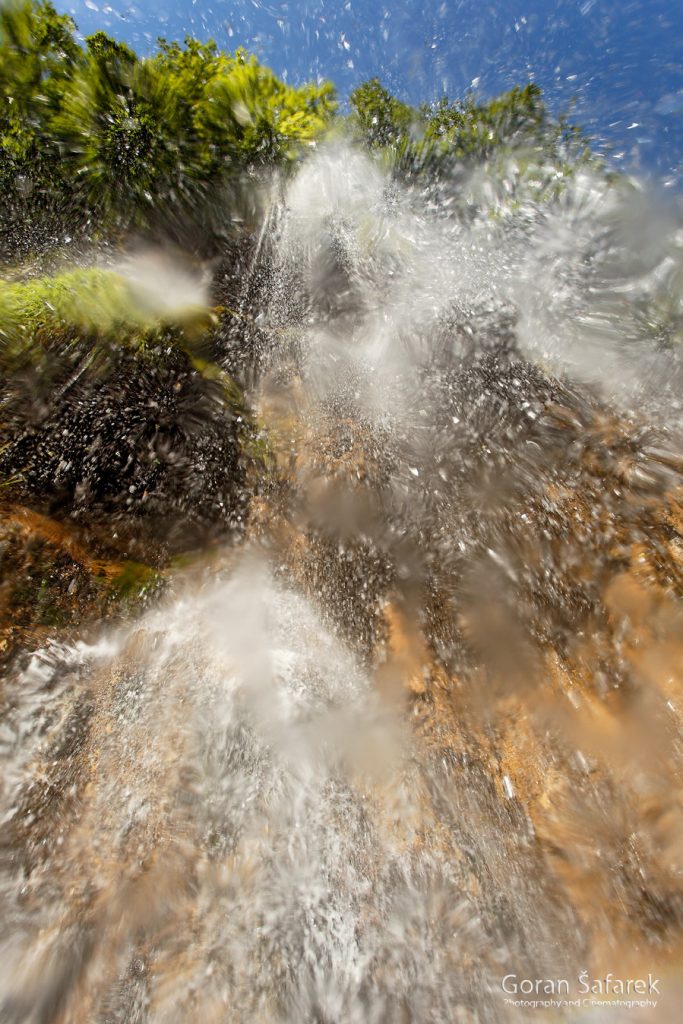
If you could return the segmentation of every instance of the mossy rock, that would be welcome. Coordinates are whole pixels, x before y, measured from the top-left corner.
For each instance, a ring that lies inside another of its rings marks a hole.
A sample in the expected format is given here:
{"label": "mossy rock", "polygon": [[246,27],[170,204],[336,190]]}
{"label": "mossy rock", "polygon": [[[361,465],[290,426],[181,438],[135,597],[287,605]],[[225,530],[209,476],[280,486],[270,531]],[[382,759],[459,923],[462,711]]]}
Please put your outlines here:
{"label": "mossy rock", "polygon": [[71,337],[84,336],[108,336],[117,340],[130,337],[133,332],[147,329],[151,324],[149,316],[145,317],[133,299],[129,285],[123,277],[113,272],[93,268],[72,270],[54,277],[39,278],[19,283],[0,283],[0,336],[11,349],[31,348],[36,339],[49,343],[50,339],[61,333]]}
{"label": "mossy rock", "polygon": [[93,346],[127,345],[142,351],[160,328],[176,328],[176,340],[180,344],[197,339],[212,326],[213,316],[207,307],[196,305],[174,309],[161,316],[145,299],[144,293],[125,276],[112,270],[93,267],[73,269],[51,277],[42,277],[20,282],[0,281],[0,359],[6,364],[25,358],[37,358],[36,347],[53,349],[62,344],[87,340]]}
{"label": "mossy rock", "polygon": [[23,648],[30,648],[50,637],[73,638],[77,633],[104,619],[132,615],[160,593],[164,585],[164,574],[159,569],[136,562],[95,556],[104,554],[95,545],[87,549],[78,531],[23,507],[8,505],[0,509],[0,662],[6,661]]}
{"label": "mossy rock", "polygon": [[5,346],[0,350],[2,418],[0,426],[0,475],[19,489],[21,499],[47,512],[79,519],[140,516],[156,521],[172,551],[195,546],[205,530],[241,529],[245,511],[245,449],[255,433],[239,387],[213,360],[211,309],[197,308],[178,311],[175,324],[146,312],[126,279],[108,270],[74,270],[57,277],[1,286],[0,311]]}

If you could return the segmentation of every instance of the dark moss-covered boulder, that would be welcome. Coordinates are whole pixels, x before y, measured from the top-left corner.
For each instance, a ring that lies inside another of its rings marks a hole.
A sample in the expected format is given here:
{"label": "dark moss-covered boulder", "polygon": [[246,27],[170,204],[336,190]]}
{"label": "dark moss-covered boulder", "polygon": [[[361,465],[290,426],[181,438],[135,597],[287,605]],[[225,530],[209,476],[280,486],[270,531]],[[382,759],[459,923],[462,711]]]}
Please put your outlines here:
{"label": "dark moss-covered boulder", "polygon": [[0,286],[0,467],[4,494],[49,514],[85,522],[104,519],[130,530],[130,520],[177,552],[197,544],[209,535],[242,529],[245,505],[245,471],[255,434],[238,388],[213,360],[215,319],[206,307],[185,307],[161,314],[144,301],[134,283],[112,270],[75,270],[50,278]]}
{"label": "dark moss-covered boulder", "polygon": [[[103,531],[99,536],[76,523],[63,523],[23,506],[0,502],[0,669],[20,651],[40,646],[50,637],[72,638],[86,634],[93,625],[103,619],[133,615],[164,588],[165,577],[163,571],[130,559],[121,559],[114,547],[108,546]],[[151,548],[148,553],[154,558],[155,554]]]}

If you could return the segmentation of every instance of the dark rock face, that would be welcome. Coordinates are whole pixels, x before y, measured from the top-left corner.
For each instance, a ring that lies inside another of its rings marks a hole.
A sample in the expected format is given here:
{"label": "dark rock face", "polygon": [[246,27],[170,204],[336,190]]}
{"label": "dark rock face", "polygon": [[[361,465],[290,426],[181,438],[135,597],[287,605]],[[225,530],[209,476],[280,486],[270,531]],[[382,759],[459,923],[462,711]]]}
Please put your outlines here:
{"label": "dark rock face", "polygon": [[141,315],[116,273],[85,269],[7,284],[0,298],[0,568],[0,658],[10,658],[18,646],[32,645],[48,627],[68,632],[90,621],[118,614],[159,590],[161,576],[173,557],[239,539],[245,525],[252,465],[267,460],[267,443],[260,438],[239,387],[224,368],[223,319],[202,306],[179,311],[176,323]]}
{"label": "dark rock face", "polygon": [[52,514],[77,518],[139,516],[163,525],[170,548],[185,547],[198,532],[239,527],[243,511],[243,468],[240,461],[240,433],[246,429],[244,415],[221,379],[210,380],[194,367],[191,357],[163,333],[153,346],[140,353],[122,347],[90,361],[86,350],[75,370],[73,354],[56,362],[47,392],[45,375],[35,366],[24,376],[8,380],[4,386],[4,447],[0,456],[0,472],[19,481],[21,492]]}

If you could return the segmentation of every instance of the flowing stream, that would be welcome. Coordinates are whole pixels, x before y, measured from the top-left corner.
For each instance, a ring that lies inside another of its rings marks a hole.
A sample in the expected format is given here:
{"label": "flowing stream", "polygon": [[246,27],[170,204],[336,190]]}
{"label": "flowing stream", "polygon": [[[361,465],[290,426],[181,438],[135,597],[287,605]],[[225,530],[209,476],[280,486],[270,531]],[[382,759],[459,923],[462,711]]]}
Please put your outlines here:
{"label": "flowing stream", "polygon": [[[275,482],[253,498],[246,541],[177,573],[163,599],[135,622],[74,646],[47,645],[14,670],[3,691],[0,883],[5,910],[0,959],[0,1018],[9,1022],[290,1022],[294,1024],[417,1024],[528,1019],[501,988],[502,979],[570,979],[574,995],[581,970],[633,977],[670,971],[661,1014],[679,991],[673,981],[683,925],[683,823],[680,807],[681,648],[680,431],[683,376],[682,350],[665,335],[681,327],[683,222],[674,208],[584,168],[552,203],[537,197],[555,173],[531,188],[515,165],[424,190],[399,185],[367,157],[339,143],[316,151],[287,185],[274,183],[239,313],[256,317],[259,367],[251,397],[272,443]],[[581,1009],[544,1008],[537,1019],[583,1019]],[[635,1010],[604,1007],[589,1019],[623,1021]],[[646,302],[661,311],[661,324],[644,314]]]}

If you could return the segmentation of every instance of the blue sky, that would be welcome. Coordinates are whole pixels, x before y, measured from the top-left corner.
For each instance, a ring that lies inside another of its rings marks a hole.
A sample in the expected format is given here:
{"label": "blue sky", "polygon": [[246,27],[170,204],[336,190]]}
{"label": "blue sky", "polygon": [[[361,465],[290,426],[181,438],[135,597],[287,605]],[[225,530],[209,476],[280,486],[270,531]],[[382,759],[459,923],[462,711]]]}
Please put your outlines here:
{"label": "blue sky", "polygon": [[293,83],[322,76],[335,82],[343,99],[357,83],[377,74],[400,97],[414,103],[435,100],[445,93],[455,98],[471,87],[486,97],[532,77],[542,88],[555,113],[574,101],[573,118],[587,129],[598,145],[607,146],[615,164],[651,173],[670,188],[683,186],[683,0],[403,0],[393,3],[370,0],[177,0],[169,6],[168,0],[57,0],[56,7],[73,15],[83,35],[101,28],[132,45],[140,54],[152,51],[158,35],[181,40],[186,32],[204,39],[212,37],[227,50],[243,45]]}

